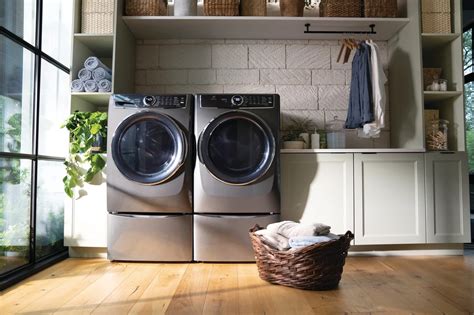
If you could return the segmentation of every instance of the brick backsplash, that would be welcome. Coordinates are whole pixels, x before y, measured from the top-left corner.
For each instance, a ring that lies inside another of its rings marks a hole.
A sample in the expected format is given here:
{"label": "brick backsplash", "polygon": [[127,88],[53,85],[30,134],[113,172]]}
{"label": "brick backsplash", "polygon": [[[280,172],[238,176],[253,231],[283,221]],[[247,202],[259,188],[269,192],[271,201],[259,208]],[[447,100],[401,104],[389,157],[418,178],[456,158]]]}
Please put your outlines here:
{"label": "brick backsplash", "polygon": [[[281,97],[281,128],[283,132],[293,118],[310,118],[313,128],[324,129],[327,122],[336,116],[340,119],[346,119],[351,73],[351,64],[340,64],[336,62],[340,47],[338,41],[296,40],[138,40],[136,47],[136,76],[135,80],[137,93],[278,93]],[[347,147],[352,148],[379,148],[390,147],[390,124],[388,120],[385,129],[379,139],[358,139],[356,131],[349,131],[347,137]],[[388,55],[386,42],[379,42],[383,66],[387,68]],[[387,120],[390,116],[387,103]]]}

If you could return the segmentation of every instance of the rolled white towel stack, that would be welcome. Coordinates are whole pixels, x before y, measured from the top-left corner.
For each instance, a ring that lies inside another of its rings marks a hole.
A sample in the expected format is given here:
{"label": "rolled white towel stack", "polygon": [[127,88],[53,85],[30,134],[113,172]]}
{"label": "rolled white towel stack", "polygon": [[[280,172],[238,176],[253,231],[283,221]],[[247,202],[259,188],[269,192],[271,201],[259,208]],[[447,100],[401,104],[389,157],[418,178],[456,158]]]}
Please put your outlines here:
{"label": "rolled white towel stack", "polygon": [[[111,69],[101,62],[100,59],[94,56],[91,56],[86,59],[84,63],[84,67],[78,71],[78,80],[73,80],[71,83],[71,92],[102,92],[104,93],[112,91],[112,74]],[[78,81],[82,81],[81,85]]]}

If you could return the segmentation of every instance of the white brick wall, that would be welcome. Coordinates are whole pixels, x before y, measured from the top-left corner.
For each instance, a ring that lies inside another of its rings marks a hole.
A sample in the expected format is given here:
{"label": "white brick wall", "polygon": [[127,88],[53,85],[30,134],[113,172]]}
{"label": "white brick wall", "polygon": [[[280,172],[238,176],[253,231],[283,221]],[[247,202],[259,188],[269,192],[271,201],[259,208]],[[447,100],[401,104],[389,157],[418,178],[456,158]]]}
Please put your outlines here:
{"label": "white brick wall", "polygon": [[[351,78],[351,60],[343,65],[336,62],[340,47],[337,41],[297,40],[137,40],[136,53],[136,72],[135,76],[136,92],[141,93],[279,93],[281,100],[281,122],[282,130],[286,129],[292,118],[309,118],[314,128],[322,129],[336,115],[341,119],[346,119]],[[357,137],[356,131],[349,131],[347,138],[348,147],[384,148],[390,146],[390,122],[388,121],[379,139],[363,139]],[[379,44],[383,64],[387,68],[388,58],[386,42]],[[387,116],[389,120],[389,107],[387,103]]]}

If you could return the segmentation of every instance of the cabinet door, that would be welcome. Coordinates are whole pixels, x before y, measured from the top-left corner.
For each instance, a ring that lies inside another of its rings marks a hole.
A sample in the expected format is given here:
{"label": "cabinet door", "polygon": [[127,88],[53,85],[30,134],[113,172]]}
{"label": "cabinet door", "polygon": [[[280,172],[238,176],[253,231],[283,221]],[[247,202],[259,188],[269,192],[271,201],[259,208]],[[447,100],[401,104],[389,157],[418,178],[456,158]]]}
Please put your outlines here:
{"label": "cabinet door", "polygon": [[425,203],[424,180],[424,157],[422,153],[406,154],[355,154],[354,160],[355,194],[355,245],[382,244],[398,244],[425,243]]}
{"label": "cabinet door", "polygon": [[349,230],[354,231],[353,226],[353,154],[281,154],[281,195],[282,202],[281,217],[285,220],[308,222],[318,222],[330,225],[333,233],[341,234]]}
{"label": "cabinet door", "polygon": [[463,152],[449,154],[443,153],[428,153],[425,155],[426,161],[426,191],[427,221],[427,241],[430,243],[459,243],[470,242],[470,218],[467,155]]}

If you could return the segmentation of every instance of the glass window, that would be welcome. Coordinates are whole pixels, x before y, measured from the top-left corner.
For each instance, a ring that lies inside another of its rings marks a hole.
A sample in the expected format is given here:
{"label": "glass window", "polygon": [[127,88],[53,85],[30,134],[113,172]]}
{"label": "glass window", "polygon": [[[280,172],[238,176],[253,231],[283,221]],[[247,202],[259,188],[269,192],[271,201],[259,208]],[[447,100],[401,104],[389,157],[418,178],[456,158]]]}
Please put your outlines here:
{"label": "glass window", "polygon": [[32,111],[34,84],[34,55],[30,52],[4,36],[0,35],[0,152],[32,153]]}
{"label": "glass window", "polygon": [[64,212],[65,200],[63,184],[62,180],[65,175],[64,167],[62,162],[54,161],[38,161],[37,205],[36,218],[36,258],[40,258],[64,249],[63,243],[64,237]]}
{"label": "glass window", "polygon": [[468,157],[469,165],[469,169],[470,173],[474,173],[474,105],[474,82],[469,82],[464,85],[465,91],[464,90],[465,96],[465,114],[466,142]]}
{"label": "glass window", "polygon": [[42,38],[42,51],[65,65],[69,67],[70,63],[71,37],[72,23],[72,15],[73,1],[71,0],[66,1],[62,0],[49,0],[43,1]]}
{"label": "glass window", "polygon": [[473,71],[472,46],[473,48],[472,37],[472,29],[470,29],[463,33],[463,45],[464,65],[464,75],[466,75],[472,73]]}
{"label": "glass window", "polygon": [[31,161],[22,159],[12,158],[0,158],[0,274],[16,268],[29,262],[30,212],[31,182]]}
{"label": "glass window", "polygon": [[36,0],[2,0],[0,3],[0,25],[7,29],[31,44],[35,46],[36,16]]}
{"label": "glass window", "polygon": [[69,81],[69,75],[46,61],[42,60],[41,67],[40,100],[39,135],[39,154],[50,156],[65,157],[68,151],[68,133],[66,129],[60,127],[67,118],[70,112]]}

